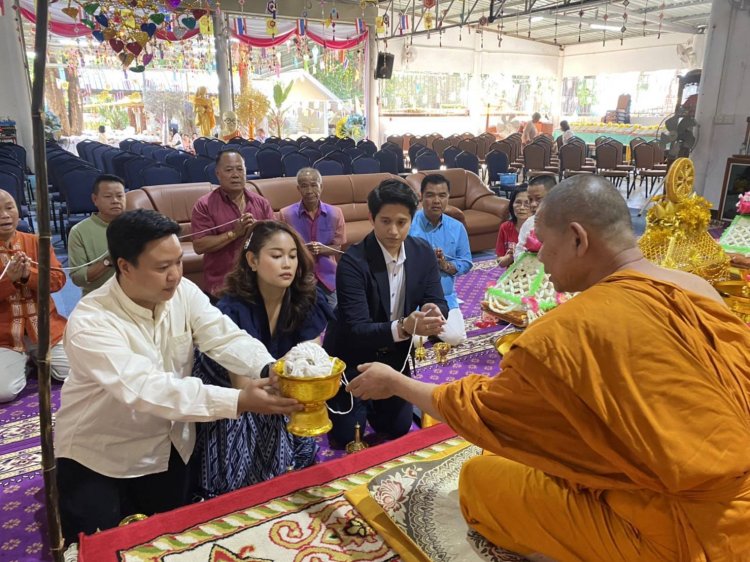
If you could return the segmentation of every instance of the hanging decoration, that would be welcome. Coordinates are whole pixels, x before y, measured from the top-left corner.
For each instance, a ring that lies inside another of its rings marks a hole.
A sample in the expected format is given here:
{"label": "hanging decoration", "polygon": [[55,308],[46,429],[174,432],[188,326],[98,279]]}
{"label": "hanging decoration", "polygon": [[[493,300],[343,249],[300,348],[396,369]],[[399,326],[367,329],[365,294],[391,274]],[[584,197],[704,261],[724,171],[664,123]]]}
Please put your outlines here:
{"label": "hanging decoration", "polygon": [[603,33],[603,46],[606,46],[606,37],[608,18],[609,20],[608,11],[608,1],[605,5],[605,13],[603,17],[603,21],[604,21],[602,33]]}
{"label": "hanging decoration", "polygon": [[332,29],[333,38],[335,41],[335,36],[336,24],[339,18],[339,15],[335,5],[331,9],[329,17],[330,25]]}
{"label": "hanging decoration", "polygon": [[579,16],[578,37],[578,41],[580,44],[581,40],[581,36],[582,24],[584,14],[584,10],[580,10],[579,12]]}
{"label": "hanging decoration", "polygon": [[436,0],[423,0],[423,7],[426,9],[430,9],[435,7],[436,5]]}
{"label": "hanging decoration", "polygon": [[622,16],[623,20],[621,30],[620,28],[621,34],[621,39],[620,44],[623,45],[624,39],[624,35],[627,29],[627,21],[628,19],[627,8],[629,4],[629,0],[623,0],[624,11]]}
{"label": "hanging decoration", "polygon": [[268,0],[266,7],[266,12],[271,16],[266,19],[266,33],[272,37],[275,37],[277,30],[277,23],[276,19],[277,15],[277,5],[275,0]]}
{"label": "hanging decoration", "polygon": [[375,26],[376,34],[380,35],[381,34],[385,34],[386,30],[385,19],[386,16],[377,16],[375,22]]}
{"label": "hanging decoration", "polygon": [[[134,72],[143,72],[145,68],[154,59],[155,39],[179,40],[190,32],[193,36],[198,33],[197,27],[200,20],[209,13],[207,9],[203,9],[203,0],[170,0],[166,2],[155,0],[132,0],[126,3],[115,0],[68,0],[66,7],[62,8],[61,12],[76,22],[75,27],[80,23],[87,28],[93,38],[100,43],[107,43],[124,67]],[[34,22],[33,14],[21,8],[21,14]],[[50,30],[56,32],[54,25],[50,25]],[[71,36],[67,32],[61,34]]]}
{"label": "hanging decoration", "polygon": [[647,23],[648,23],[646,18],[648,13],[648,1],[650,0],[646,0],[644,10],[644,18],[642,22],[643,31],[642,32],[643,37],[647,36],[646,35],[646,29]]}
{"label": "hanging decoration", "polygon": [[399,15],[399,29],[400,35],[401,35],[405,34],[403,33],[408,30],[408,16],[402,12]]}
{"label": "hanging decoration", "polygon": [[479,20],[479,25],[477,29],[477,32],[481,35],[480,40],[480,48],[483,49],[484,28],[488,23],[488,19],[487,17],[483,15]]}
{"label": "hanging decoration", "polygon": [[424,14],[423,19],[424,23],[424,27],[427,31],[427,38],[430,39],[430,31],[433,27],[434,21],[432,12],[429,11]]}
{"label": "hanging decoration", "polygon": [[664,13],[665,4],[663,0],[660,6],[659,23],[658,30],[657,39],[660,39],[661,36]]}
{"label": "hanging decoration", "polygon": [[554,37],[553,42],[556,46],[558,43],[557,37],[558,33],[558,4],[557,0],[556,0],[555,5],[555,11],[554,32]]}
{"label": "hanging decoration", "polygon": [[498,25],[498,48],[501,48],[503,39],[504,23],[504,13],[502,9],[501,8],[500,15],[500,22]]}

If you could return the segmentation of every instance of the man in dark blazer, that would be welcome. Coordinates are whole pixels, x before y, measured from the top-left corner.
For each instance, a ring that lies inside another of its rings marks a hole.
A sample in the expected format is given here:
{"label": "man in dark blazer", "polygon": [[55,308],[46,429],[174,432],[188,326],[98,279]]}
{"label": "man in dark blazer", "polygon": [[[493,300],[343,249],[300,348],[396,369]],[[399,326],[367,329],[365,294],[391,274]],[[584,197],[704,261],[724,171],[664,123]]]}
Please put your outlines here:
{"label": "man in dark blazer", "polygon": [[[442,330],[449,312],[443,293],[435,252],[424,240],[407,236],[418,204],[418,198],[411,188],[398,180],[385,180],[368,195],[368,207],[373,230],[362,242],[352,245],[342,257],[337,269],[336,282],[338,297],[337,321],[329,326],[325,338],[325,346],[329,353],[347,363],[346,377],[350,381],[358,375],[358,366],[375,361],[385,363],[410,377],[407,359],[413,334],[436,337]],[[331,414],[333,428],[328,436],[332,447],[343,447],[354,438],[354,426],[358,421],[363,431],[368,420],[374,430],[392,439],[408,433],[412,422],[412,405],[397,397],[382,400],[358,400],[342,389],[328,404],[333,409],[347,414]]]}

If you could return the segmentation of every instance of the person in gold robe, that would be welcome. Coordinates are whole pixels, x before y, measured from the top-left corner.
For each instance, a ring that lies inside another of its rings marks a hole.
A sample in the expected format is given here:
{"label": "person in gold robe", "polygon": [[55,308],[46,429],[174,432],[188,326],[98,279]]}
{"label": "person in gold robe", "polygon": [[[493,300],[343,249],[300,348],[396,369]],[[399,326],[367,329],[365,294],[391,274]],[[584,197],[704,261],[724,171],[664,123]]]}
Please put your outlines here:
{"label": "person in gold robe", "polygon": [[517,340],[501,362],[501,372],[493,377],[470,375],[441,387],[412,380],[376,362],[358,367],[363,373],[348,386],[355,396],[379,400],[394,395],[408,400],[428,414],[442,420],[486,452],[463,465],[459,486],[461,509],[468,524],[498,546],[529,556],[540,555],[561,562],[737,562],[750,560],[750,331],[724,304],[710,285],[691,274],[663,269],[645,260],[637,247],[626,204],[614,187],[599,176],[576,176],[560,183],[545,199],[537,215],[537,235],[543,244],[539,255],[557,290],[581,293],[534,322]]}

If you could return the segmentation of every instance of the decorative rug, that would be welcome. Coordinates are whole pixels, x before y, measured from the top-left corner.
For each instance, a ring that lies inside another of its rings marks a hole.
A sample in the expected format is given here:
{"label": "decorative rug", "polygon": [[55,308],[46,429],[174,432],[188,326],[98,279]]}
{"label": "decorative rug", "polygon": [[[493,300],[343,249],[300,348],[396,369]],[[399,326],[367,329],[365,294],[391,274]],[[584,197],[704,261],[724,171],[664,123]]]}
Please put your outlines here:
{"label": "decorative rug", "polygon": [[459,504],[458,484],[461,468],[468,459],[481,454],[482,450],[458,438],[458,444],[426,459],[403,463],[386,469],[363,485],[348,491],[345,495],[366,520],[406,562],[525,562],[526,558],[494,546],[468,526],[462,516]]}
{"label": "decorative rug", "polygon": [[279,477],[273,480],[138,522],[83,538],[80,544],[79,562],[203,562],[278,561],[291,562],[319,560],[334,561],[396,561],[400,558],[360,515],[344,496],[345,492],[368,481],[387,470],[428,458],[463,443],[446,425],[440,425],[409,434],[400,439],[343,458]]}

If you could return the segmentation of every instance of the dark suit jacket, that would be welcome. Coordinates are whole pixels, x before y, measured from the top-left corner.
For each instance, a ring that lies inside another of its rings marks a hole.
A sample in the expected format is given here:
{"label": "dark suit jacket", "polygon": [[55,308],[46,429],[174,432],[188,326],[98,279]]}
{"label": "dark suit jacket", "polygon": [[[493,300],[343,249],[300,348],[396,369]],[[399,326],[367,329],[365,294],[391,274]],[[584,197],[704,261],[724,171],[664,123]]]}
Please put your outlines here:
{"label": "dark suit jacket", "polygon": [[[409,340],[395,343],[392,336],[390,313],[390,295],[388,273],[382,251],[372,231],[362,242],[352,245],[342,257],[337,269],[336,281],[338,304],[336,312],[337,321],[329,324],[325,339],[325,346],[329,353],[343,360],[347,365],[347,376],[350,380],[357,374],[356,367],[362,363],[377,361],[385,363],[398,370],[403,366],[409,346]],[[405,241],[405,303],[401,316],[407,316],[418,307],[431,303],[438,305],[444,316],[448,317],[448,307],[443,294],[437,260],[433,250],[424,240],[408,236]]]}

